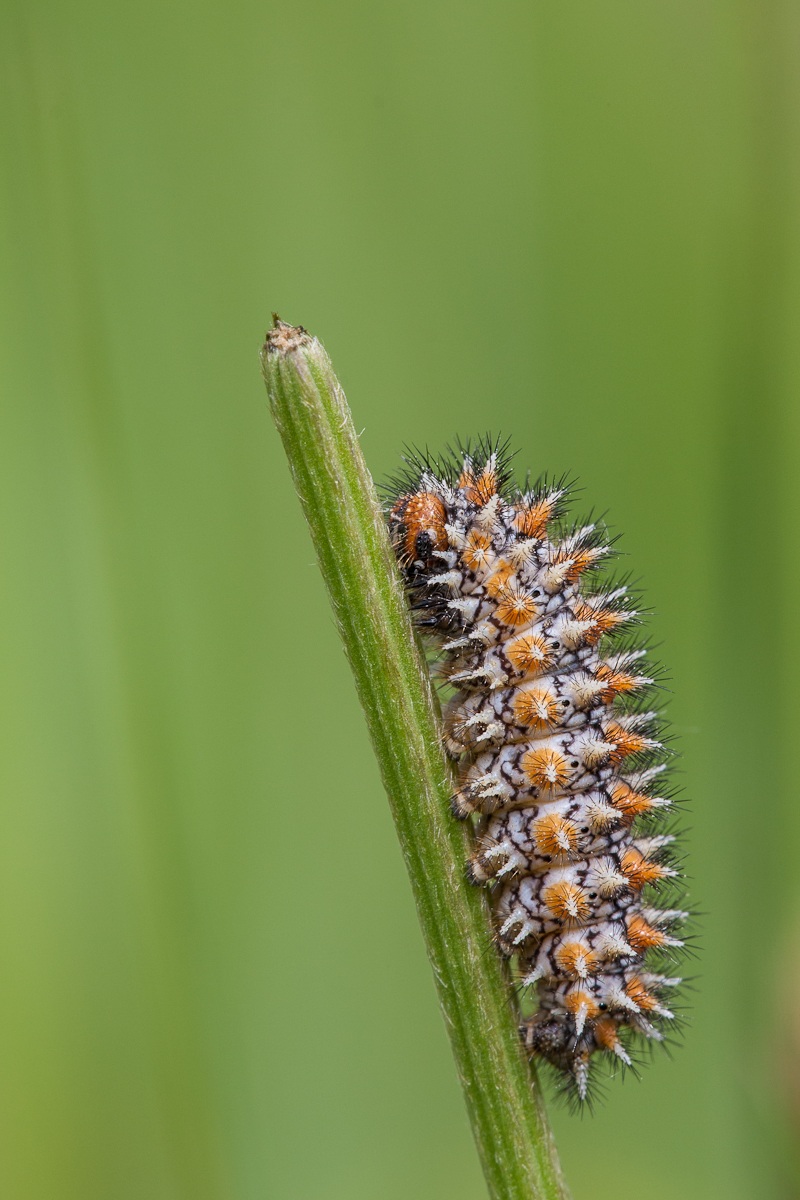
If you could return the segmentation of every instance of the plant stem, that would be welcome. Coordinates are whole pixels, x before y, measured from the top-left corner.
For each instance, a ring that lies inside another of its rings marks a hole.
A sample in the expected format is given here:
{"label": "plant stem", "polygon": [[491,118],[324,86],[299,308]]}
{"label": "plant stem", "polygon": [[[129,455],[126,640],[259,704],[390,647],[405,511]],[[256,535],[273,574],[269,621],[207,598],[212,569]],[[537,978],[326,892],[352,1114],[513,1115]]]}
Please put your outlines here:
{"label": "plant stem", "polygon": [[439,715],[427,668],[413,629],[378,497],[361,452],[347,403],[324,348],[315,338],[276,319],[262,352],[263,371],[272,411],[311,533],[364,711],[397,829],[489,1193],[496,1200],[563,1200],[568,1197],[536,1079],[522,1051],[506,973],[491,943],[489,914],[483,892],[466,882],[464,865],[468,851],[468,830],[449,815],[449,799],[454,789],[452,770],[443,752]]}

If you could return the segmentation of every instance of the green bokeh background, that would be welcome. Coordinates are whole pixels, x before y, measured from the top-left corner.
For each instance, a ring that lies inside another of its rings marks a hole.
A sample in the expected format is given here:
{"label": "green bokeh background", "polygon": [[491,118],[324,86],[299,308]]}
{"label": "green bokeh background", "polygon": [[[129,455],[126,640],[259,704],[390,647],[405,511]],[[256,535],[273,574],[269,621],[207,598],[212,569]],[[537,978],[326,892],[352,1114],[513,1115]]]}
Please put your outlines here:
{"label": "green bokeh background", "polygon": [[613,1091],[596,1117],[553,1116],[574,1200],[796,1198],[800,1060],[797,745],[800,289],[800,14],[790,0],[546,0],[408,0],[400,6],[359,0],[66,2],[4,0],[0,22],[3,271],[0,286],[0,681],[0,1192],[5,1200],[474,1200],[485,1195],[388,810],[259,377],[257,350],[272,309],[318,333],[335,359],[376,478],[393,472],[405,441],[431,445],[489,429],[513,436],[521,465],[579,476],[582,506],[606,509],[654,610],[651,631],[669,668],[690,828],[687,845],[692,903],[704,913],[685,1048]]}

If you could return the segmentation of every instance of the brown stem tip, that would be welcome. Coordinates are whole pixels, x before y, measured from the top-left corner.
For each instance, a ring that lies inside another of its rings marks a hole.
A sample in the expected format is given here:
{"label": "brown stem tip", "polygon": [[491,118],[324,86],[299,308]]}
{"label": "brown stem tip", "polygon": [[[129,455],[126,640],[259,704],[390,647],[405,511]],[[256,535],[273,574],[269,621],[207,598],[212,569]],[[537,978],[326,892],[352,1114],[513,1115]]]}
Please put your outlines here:
{"label": "brown stem tip", "polygon": [[263,355],[276,354],[289,354],[311,343],[312,338],[302,326],[295,327],[281,320],[277,314],[273,313],[273,328],[267,332],[263,349]]}

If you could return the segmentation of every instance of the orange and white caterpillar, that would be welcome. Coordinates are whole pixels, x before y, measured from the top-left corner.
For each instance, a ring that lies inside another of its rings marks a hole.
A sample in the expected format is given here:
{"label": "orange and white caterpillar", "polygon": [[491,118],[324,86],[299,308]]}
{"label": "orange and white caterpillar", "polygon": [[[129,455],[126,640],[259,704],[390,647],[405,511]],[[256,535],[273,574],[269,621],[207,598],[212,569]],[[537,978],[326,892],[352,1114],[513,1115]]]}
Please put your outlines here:
{"label": "orange and white caterpillar", "polygon": [[665,997],[680,981],[665,968],[682,942],[673,934],[688,914],[663,904],[664,891],[677,873],[668,856],[672,835],[659,833],[657,821],[671,805],[668,796],[657,793],[666,754],[658,738],[657,714],[644,708],[641,697],[653,683],[641,649],[613,641],[637,619],[625,588],[589,583],[611,551],[604,527],[591,524],[564,532],[559,529],[567,489],[545,484],[523,491],[510,487],[506,449],[489,442],[440,462],[410,458],[406,475],[396,486],[388,523],[417,623],[440,650],[440,672],[453,691],[445,710],[445,747],[458,764],[460,785],[452,801],[456,817],[475,821],[475,846],[467,868],[472,882],[490,887],[496,940],[501,953],[516,960],[523,992],[537,1007],[520,1021],[525,1047],[561,1071],[580,1101],[586,1099],[593,1062],[603,1057],[630,1066],[636,1039],[660,1041],[675,1020]]}

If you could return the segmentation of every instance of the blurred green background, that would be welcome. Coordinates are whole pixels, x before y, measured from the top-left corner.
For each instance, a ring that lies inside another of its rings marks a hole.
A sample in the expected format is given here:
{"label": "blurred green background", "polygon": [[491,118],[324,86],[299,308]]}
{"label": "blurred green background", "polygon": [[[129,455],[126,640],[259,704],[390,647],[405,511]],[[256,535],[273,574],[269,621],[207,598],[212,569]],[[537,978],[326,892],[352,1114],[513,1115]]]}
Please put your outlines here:
{"label": "blurred green background", "polygon": [[605,508],[654,611],[650,630],[669,669],[682,784],[691,800],[688,843],[691,902],[704,913],[685,1048],[612,1091],[596,1117],[553,1116],[574,1200],[796,1198],[800,1097],[800,820],[796,776],[800,631],[797,622],[800,410],[800,11],[787,0],[571,0],[227,2],[3,2],[0,29],[2,164],[0,587],[0,1192],[5,1200],[476,1200],[485,1195],[387,806],[260,381],[257,353],[272,308],[322,337],[344,382],[376,478],[393,472],[405,441],[431,445],[489,429],[513,436],[520,466],[578,475],[583,508]]}

